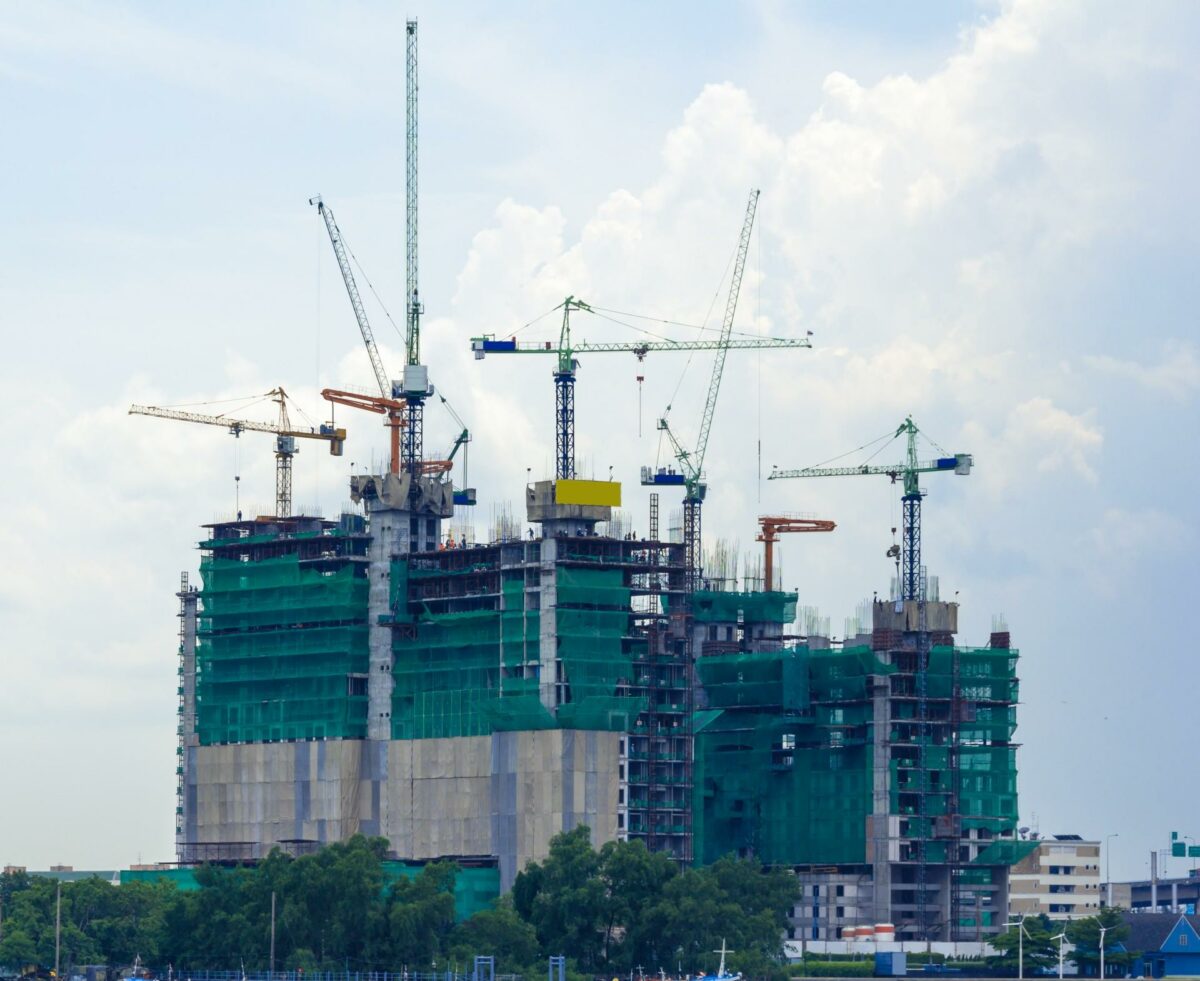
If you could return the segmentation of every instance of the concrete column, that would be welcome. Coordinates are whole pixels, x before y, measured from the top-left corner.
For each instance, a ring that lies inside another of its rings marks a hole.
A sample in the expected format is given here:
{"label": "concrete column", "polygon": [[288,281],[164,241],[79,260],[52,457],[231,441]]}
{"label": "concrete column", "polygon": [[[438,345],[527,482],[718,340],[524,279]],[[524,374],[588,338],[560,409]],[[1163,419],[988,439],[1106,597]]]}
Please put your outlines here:
{"label": "concrete column", "polygon": [[387,740],[391,737],[391,702],[393,686],[392,626],[379,623],[379,617],[390,612],[391,566],[393,558],[408,551],[408,513],[383,506],[375,500],[369,508],[371,539],[368,550],[368,635],[369,657],[368,696],[368,739]]}
{"label": "concrete column", "polygon": [[558,672],[556,611],[557,607],[557,587],[556,562],[558,541],[550,536],[542,540],[540,558],[540,594],[539,651],[540,660],[539,677],[539,697],[542,705],[554,715],[557,705],[557,676]]}
{"label": "concrete column", "polygon": [[1150,856],[1151,878],[1150,885],[1151,895],[1150,906],[1151,912],[1158,912],[1158,894],[1157,886],[1158,872],[1157,868],[1158,862],[1158,858],[1157,851],[1152,851]]}

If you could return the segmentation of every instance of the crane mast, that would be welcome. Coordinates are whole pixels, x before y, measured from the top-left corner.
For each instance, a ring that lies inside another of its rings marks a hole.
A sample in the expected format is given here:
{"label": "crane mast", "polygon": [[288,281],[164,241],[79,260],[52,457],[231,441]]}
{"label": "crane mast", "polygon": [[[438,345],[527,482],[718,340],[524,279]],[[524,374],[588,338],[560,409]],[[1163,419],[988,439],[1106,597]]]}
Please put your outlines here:
{"label": "crane mast", "polygon": [[428,373],[420,358],[420,320],[423,313],[418,284],[418,85],[417,62],[417,20],[406,21],[406,305],[406,360],[403,382],[403,392],[407,410],[407,423],[403,435],[404,468],[410,473],[417,474],[423,453],[423,415],[424,401],[428,393]]}
{"label": "crane mast", "polygon": [[558,351],[558,365],[554,373],[556,392],[556,462],[555,479],[572,479],[575,475],[575,410],[574,387],[578,364],[573,355],[570,332],[570,314],[573,309],[591,311],[591,306],[573,297],[567,297],[562,305],[563,315]]}

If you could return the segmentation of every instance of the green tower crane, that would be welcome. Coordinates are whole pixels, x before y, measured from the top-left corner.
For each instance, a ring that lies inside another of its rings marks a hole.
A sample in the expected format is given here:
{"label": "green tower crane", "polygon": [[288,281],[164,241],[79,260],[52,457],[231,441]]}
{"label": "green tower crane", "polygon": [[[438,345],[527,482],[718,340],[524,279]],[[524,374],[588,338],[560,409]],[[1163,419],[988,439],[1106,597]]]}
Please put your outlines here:
{"label": "green tower crane", "polygon": [[919,475],[923,473],[952,472],[961,475],[969,474],[973,464],[972,454],[961,453],[923,461],[918,459],[917,438],[920,431],[910,416],[898,427],[891,439],[906,437],[906,454],[903,462],[887,465],[866,465],[839,467],[816,467],[786,470],[774,469],[767,479],[877,475],[889,476],[893,483],[899,481],[903,484],[902,544],[899,551],[900,565],[900,600],[923,600],[921,578],[921,502],[924,492],[919,485]]}

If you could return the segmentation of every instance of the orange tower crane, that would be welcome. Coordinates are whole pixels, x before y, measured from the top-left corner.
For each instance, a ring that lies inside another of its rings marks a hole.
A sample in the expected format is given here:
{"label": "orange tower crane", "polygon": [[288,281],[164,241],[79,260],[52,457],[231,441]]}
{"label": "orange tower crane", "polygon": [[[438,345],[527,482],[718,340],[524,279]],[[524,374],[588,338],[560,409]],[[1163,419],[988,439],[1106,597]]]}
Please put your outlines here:
{"label": "orange tower crane", "polygon": [[774,587],[773,574],[773,547],[779,540],[779,535],[783,533],[800,533],[831,532],[837,527],[834,521],[804,516],[788,515],[765,515],[759,517],[760,532],[756,540],[764,543],[764,588],[771,591]]}

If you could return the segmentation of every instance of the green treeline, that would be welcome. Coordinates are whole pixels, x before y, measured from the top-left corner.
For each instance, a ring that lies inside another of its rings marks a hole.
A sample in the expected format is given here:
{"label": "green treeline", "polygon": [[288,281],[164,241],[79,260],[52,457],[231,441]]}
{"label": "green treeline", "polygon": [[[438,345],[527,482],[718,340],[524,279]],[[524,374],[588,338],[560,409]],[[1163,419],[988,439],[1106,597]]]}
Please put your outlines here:
{"label": "green treeline", "polygon": [[[276,897],[276,970],[337,971],[469,969],[475,954],[495,954],[498,972],[543,977],[547,955],[566,954],[575,972],[622,975],[634,967],[696,970],[716,968],[714,947],[727,940],[731,965],[761,975],[780,958],[782,931],[798,890],[789,873],[764,869],[756,862],[726,858],[705,868],[681,870],[664,856],[649,853],[641,842],[609,842],[597,850],[590,845],[588,828],[557,835],[545,862],[529,864],[518,876],[511,894],[456,924],[453,885],[457,869],[452,863],[431,864],[410,880],[385,874],[386,839],[359,836],[294,860],[277,851],[257,866],[229,869],[206,865],[195,871],[199,889],[185,892],[166,882],[131,882],[118,887],[97,878],[62,884],[61,962],[64,974],[84,964],[128,965],[136,958],[158,968],[264,970],[269,966],[271,895]],[[20,873],[0,876],[3,919],[0,967],[54,963],[56,881]]]}

